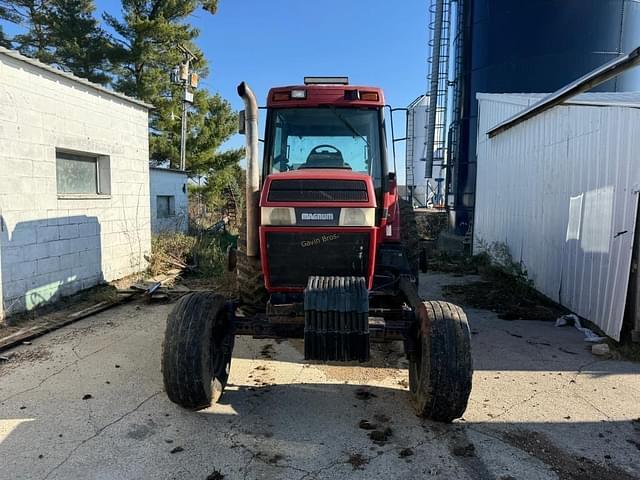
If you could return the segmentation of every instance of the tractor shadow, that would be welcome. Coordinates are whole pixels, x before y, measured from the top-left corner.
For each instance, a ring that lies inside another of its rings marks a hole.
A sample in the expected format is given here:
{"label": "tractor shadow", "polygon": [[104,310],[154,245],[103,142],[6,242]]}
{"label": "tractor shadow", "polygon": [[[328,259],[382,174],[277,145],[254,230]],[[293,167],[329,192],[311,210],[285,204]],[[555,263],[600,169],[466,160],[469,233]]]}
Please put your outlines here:
{"label": "tractor shadow", "polygon": [[[486,421],[458,420],[450,424],[435,422],[415,416],[407,390],[368,385],[309,383],[302,382],[258,387],[231,384],[218,404],[196,414],[213,428],[223,428],[233,432],[231,444],[227,448],[242,448],[261,458],[265,466],[284,458],[288,465],[308,465],[310,455],[322,456],[347,465],[355,453],[370,461],[382,454],[397,470],[398,478],[412,478],[406,474],[421,466],[433,466],[446,478],[459,477],[462,469],[472,478],[500,478],[495,472],[513,475],[517,478],[530,478],[541,467],[555,471],[561,478],[578,479],[596,478],[629,480],[640,477],[636,440],[640,440],[640,426],[631,421],[558,421],[554,420]],[[407,448],[412,452],[407,463]]]}
{"label": "tractor shadow", "polygon": [[350,367],[357,367],[369,369],[382,369],[386,368],[399,369],[408,369],[408,361],[404,352],[404,347],[402,341],[378,342],[371,342],[370,347],[370,358],[368,362],[349,361],[351,362],[332,361],[326,362],[304,359],[304,339],[293,338],[285,339],[254,339],[250,337],[236,337],[236,342],[233,353],[233,359],[274,361],[312,366],[323,369],[327,368],[332,369]]}

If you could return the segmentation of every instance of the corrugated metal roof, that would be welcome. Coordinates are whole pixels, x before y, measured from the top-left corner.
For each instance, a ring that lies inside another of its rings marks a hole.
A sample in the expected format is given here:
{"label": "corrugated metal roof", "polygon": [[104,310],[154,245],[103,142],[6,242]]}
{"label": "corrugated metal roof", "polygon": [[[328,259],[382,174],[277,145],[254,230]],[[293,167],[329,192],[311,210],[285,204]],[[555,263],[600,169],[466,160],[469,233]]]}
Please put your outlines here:
{"label": "corrugated metal roof", "polygon": [[[540,94],[480,95],[477,158],[477,181],[474,229],[474,250],[481,250],[487,243],[498,242],[507,245],[515,261],[522,262],[539,291],[599,326],[614,339],[620,338],[628,285],[640,181],[640,170],[637,166],[637,153],[640,149],[640,137],[637,133],[640,117],[638,108],[614,108],[629,104],[640,108],[640,94],[593,94],[576,96],[582,107],[573,104],[557,106],[492,138],[486,135],[487,131],[540,98]],[[613,108],[596,108],[604,104]]]}
{"label": "corrugated metal roof", "polygon": [[567,104],[580,93],[586,92],[632,68],[640,64],[640,47],[626,54],[620,55],[546,96],[516,115],[502,122],[487,132],[490,138],[497,135],[558,105]]}
{"label": "corrugated metal roof", "polygon": [[[562,104],[601,106],[623,106],[633,108],[640,108],[640,92],[591,92],[579,94]],[[477,93],[477,99],[497,101],[516,105],[529,106],[550,94],[546,93],[515,93],[497,94]]]}
{"label": "corrugated metal roof", "polygon": [[36,67],[82,85],[127,102],[152,110],[154,106],[150,104],[114,91],[97,84],[41,62],[37,60],[25,56],[16,51],[0,47],[0,56],[5,56],[13,59]]}

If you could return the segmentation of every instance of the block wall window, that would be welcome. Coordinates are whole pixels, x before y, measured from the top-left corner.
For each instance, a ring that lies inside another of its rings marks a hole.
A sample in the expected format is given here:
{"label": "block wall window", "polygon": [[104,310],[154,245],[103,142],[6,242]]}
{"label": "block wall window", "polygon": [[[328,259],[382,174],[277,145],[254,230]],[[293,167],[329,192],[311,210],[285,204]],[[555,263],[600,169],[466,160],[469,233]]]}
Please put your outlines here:
{"label": "block wall window", "polygon": [[56,150],[56,171],[57,193],[60,195],[110,195],[110,161],[109,157],[85,153],[71,152]]}
{"label": "block wall window", "polygon": [[169,218],[175,216],[175,196],[167,196],[161,195],[157,197],[157,218]]}

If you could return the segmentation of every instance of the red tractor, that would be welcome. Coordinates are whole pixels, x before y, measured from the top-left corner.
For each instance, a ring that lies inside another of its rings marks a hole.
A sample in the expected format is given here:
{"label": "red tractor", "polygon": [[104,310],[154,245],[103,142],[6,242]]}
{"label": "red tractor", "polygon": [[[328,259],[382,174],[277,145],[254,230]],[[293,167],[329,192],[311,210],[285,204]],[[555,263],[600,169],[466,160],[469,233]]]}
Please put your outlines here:
{"label": "red tractor", "polygon": [[258,109],[253,91],[243,82],[237,89],[247,108],[241,113],[240,133],[246,134],[247,162],[246,206],[238,243],[237,260],[238,299],[227,299],[213,292],[197,292],[181,298],[168,317],[163,349],[162,366],[166,392],[172,401],[188,409],[201,409],[218,400],[228,379],[235,335],[304,338],[304,358],[316,361],[368,361],[370,341],[402,340],[409,363],[409,387],[417,414],[448,423],[464,414],[470,392],[472,376],[469,330],[465,314],[459,307],[442,301],[422,301],[417,293],[419,250],[414,211],[398,197],[395,173],[389,171],[386,141],[383,92],[380,88],[349,85],[346,78],[305,78],[305,85],[273,88],[268,93],[262,176],[258,169]]}

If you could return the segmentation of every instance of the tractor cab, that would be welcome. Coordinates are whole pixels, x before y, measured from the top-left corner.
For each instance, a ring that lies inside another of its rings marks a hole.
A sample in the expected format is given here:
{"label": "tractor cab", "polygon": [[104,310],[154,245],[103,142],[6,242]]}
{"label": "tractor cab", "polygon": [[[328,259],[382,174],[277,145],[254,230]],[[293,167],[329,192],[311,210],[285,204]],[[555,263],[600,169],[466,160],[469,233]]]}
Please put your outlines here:
{"label": "tractor cab", "polygon": [[378,246],[385,239],[399,242],[389,220],[397,216],[397,195],[394,182],[388,175],[383,109],[384,105],[383,93],[380,88],[350,85],[345,77],[306,77],[304,85],[273,88],[268,92],[260,208],[260,240],[261,262],[267,292],[303,292],[310,277],[331,275],[364,277],[368,288],[373,286]]}
{"label": "tractor cab", "polygon": [[387,164],[383,113],[384,101],[382,92],[379,88],[350,86],[345,78],[332,79],[307,77],[303,86],[272,88],[268,94],[264,165],[263,175],[265,179],[271,174],[303,169],[338,169],[367,174],[371,176],[377,188],[381,189],[383,179],[387,172]]}

